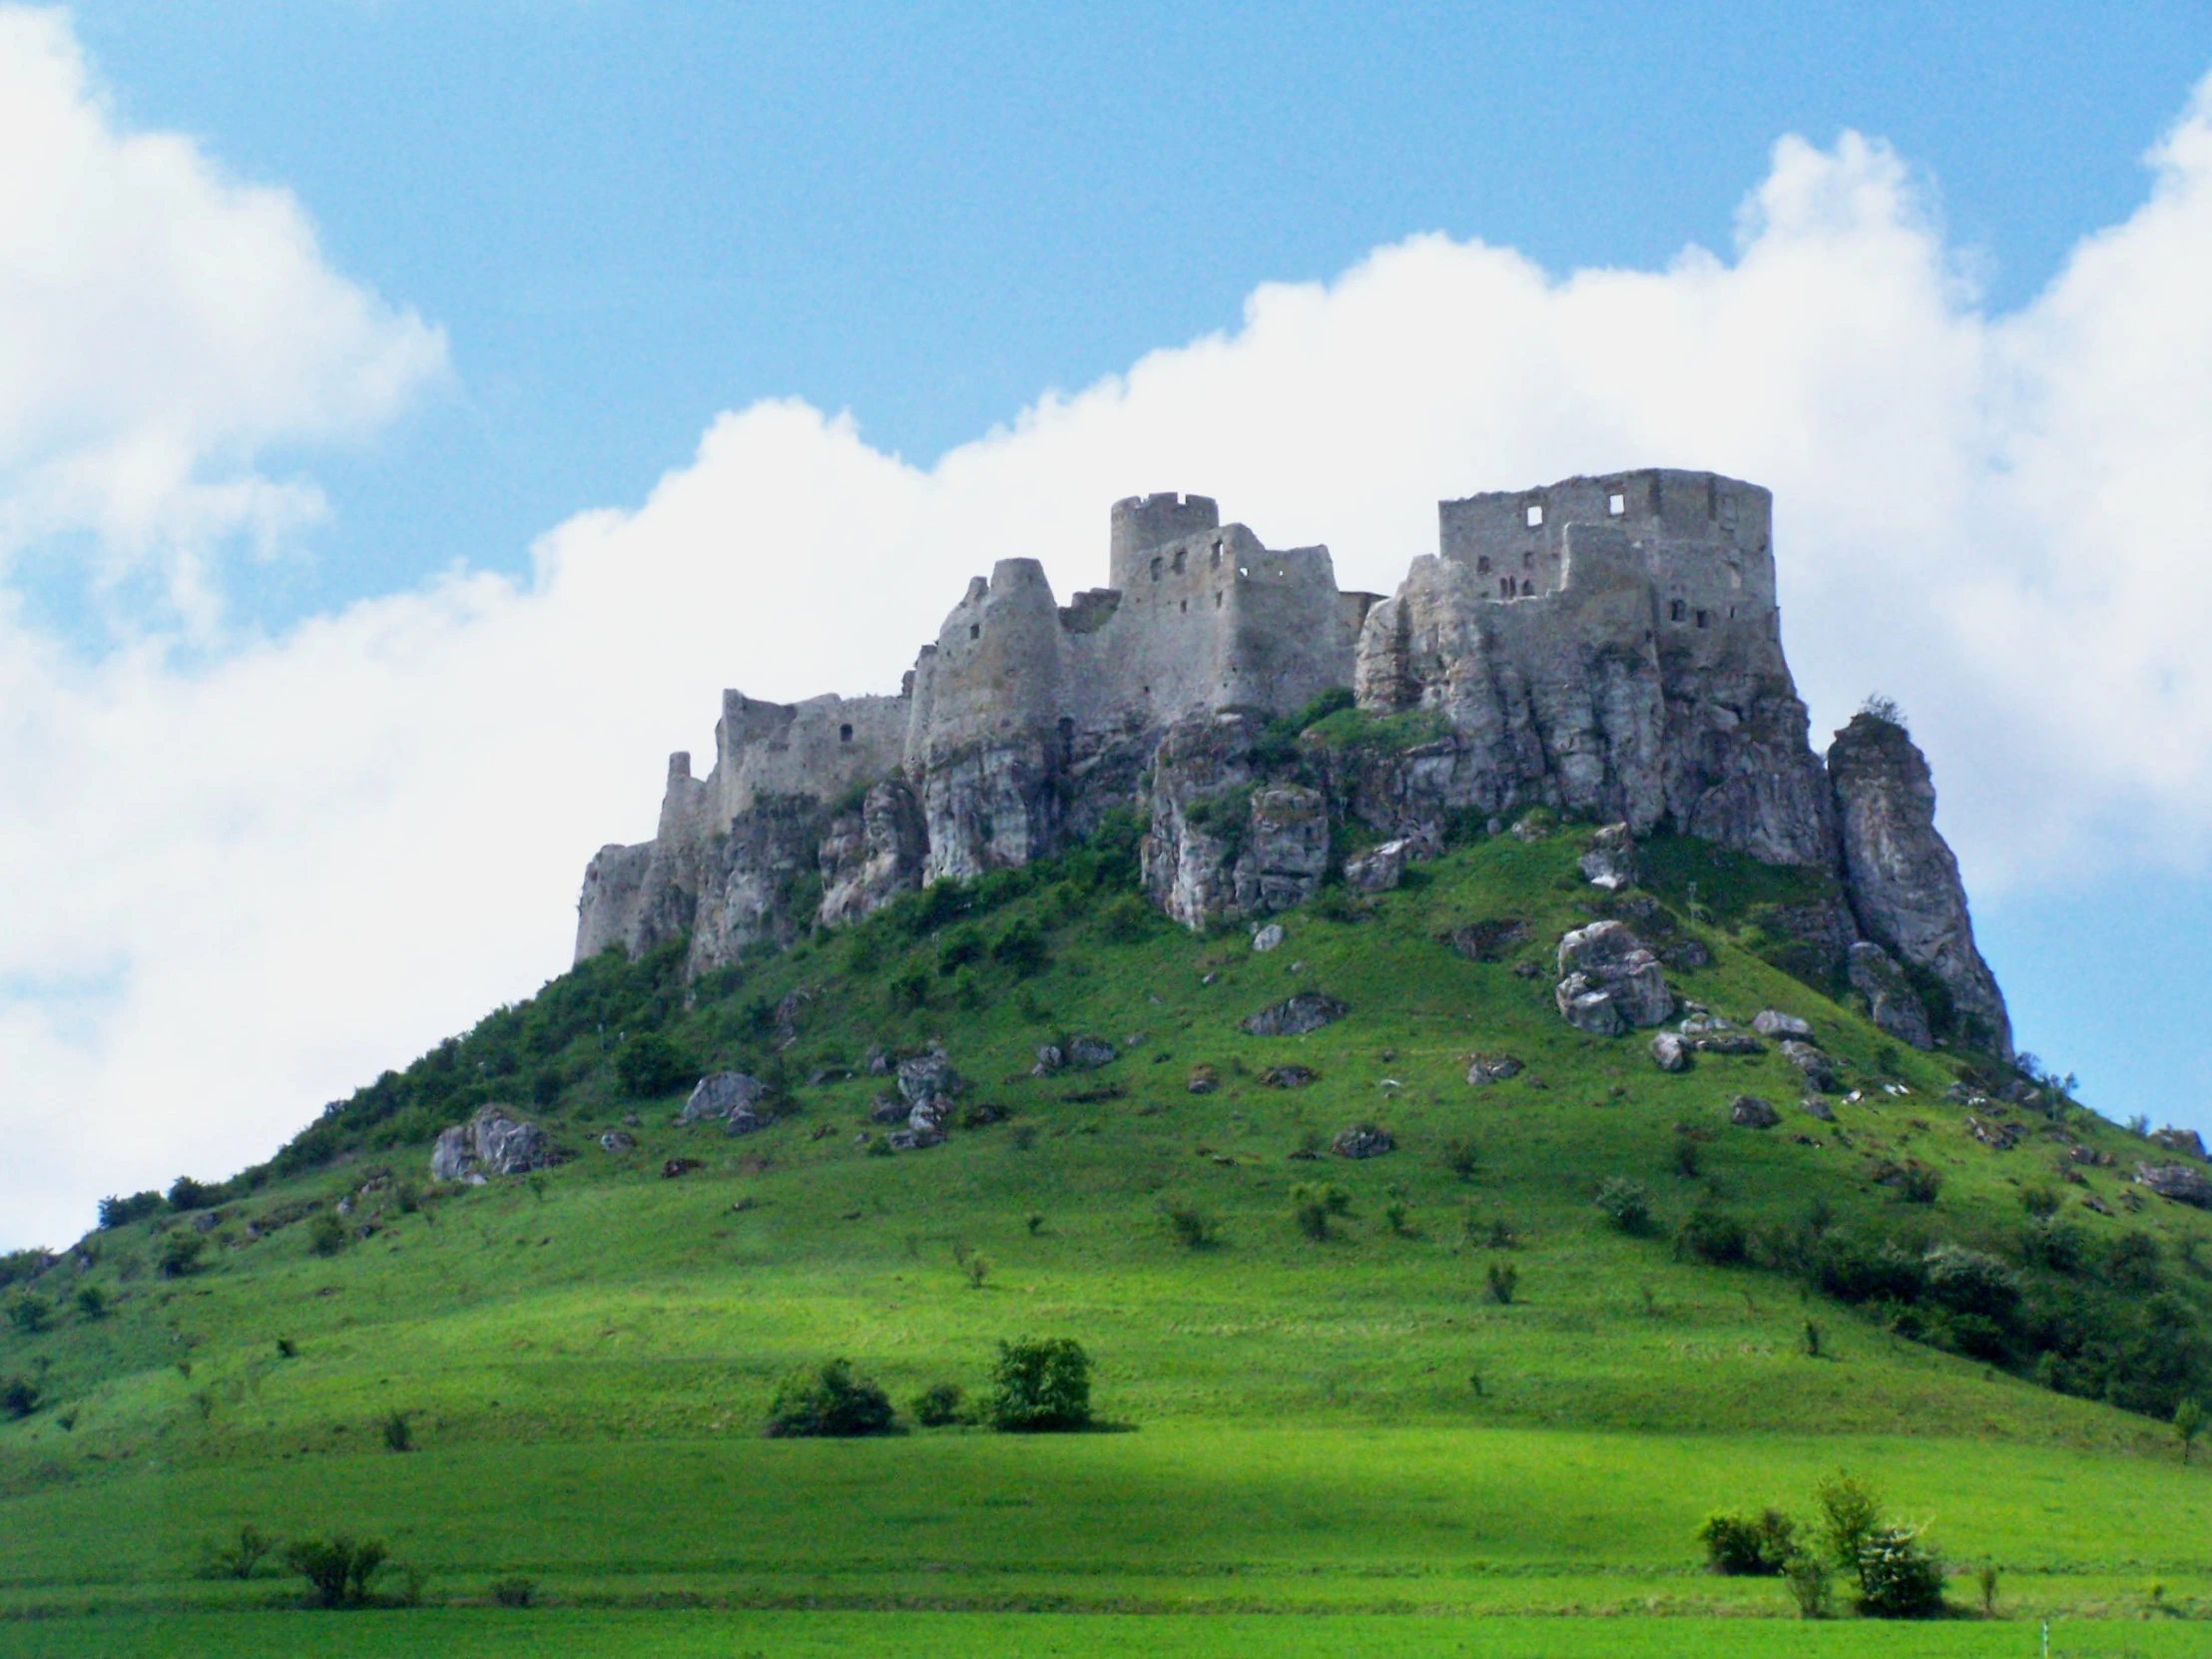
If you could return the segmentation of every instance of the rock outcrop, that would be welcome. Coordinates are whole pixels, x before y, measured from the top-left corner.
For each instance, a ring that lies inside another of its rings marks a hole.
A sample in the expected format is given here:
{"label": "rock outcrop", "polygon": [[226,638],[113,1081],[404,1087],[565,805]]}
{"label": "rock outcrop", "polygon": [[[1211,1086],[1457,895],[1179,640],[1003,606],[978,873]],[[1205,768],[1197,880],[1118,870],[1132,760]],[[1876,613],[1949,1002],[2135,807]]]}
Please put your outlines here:
{"label": "rock outcrop", "polygon": [[1849,984],[1867,999],[1871,1021],[1882,1031],[1918,1049],[1931,1050],[1936,1044],[1925,1007],[1895,959],[1878,944],[1863,939],[1852,946],[1848,958]]}
{"label": "rock outcrop", "polygon": [[549,1140],[538,1127],[513,1117],[508,1107],[495,1103],[483,1105],[465,1124],[448,1127],[437,1136],[428,1165],[432,1180],[482,1183],[488,1176],[512,1176],[548,1166],[556,1160]]}
{"label": "rock outcrop", "polygon": [[1828,754],[1828,771],[1835,795],[1846,888],[1862,931],[1904,962],[1926,970],[1947,993],[1954,1016],[1974,1046],[1987,1045],[2008,1059],[2012,1051],[2008,1014],[1994,979],[1976,947],[1955,857],[1934,825],[1936,794],[1926,761],[1901,724],[1872,713],[1861,713],[1838,735]]}
{"label": "rock outcrop", "polygon": [[1553,994],[1561,1016],[1577,1029],[1596,1035],[1617,1035],[1632,1027],[1658,1025],[1673,1013],[1675,999],[1667,987],[1658,958],[1639,937],[1619,921],[1607,919],[1567,933],[1560,940],[1556,964],[1561,976]]}

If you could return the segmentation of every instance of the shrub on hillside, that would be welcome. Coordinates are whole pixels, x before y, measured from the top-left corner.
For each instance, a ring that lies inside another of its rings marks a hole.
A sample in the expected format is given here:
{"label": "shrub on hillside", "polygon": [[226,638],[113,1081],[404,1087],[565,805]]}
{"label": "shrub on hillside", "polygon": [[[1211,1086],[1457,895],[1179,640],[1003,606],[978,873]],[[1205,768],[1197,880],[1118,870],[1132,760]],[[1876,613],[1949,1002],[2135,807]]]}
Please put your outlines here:
{"label": "shrub on hillside", "polygon": [[1101,930],[1110,941],[1124,944],[1140,942],[1152,933],[1159,915],[1146,900],[1135,894],[1121,894],[1107,902],[1100,910]]}
{"label": "shrub on hillside", "polygon": [[[992,943],[990,950],[991,959],[1022,977],[1034,975],[1046,966],[1048,958],[1044,935],[1032,922],[1016,921]],[[1108,905],[1109,913],[1115,905]]]}
{"label": "shrub on hillside", "polygon": [[488,1588],[495,1604],[503,1608],[518,1609],[528,1608],[534,1604],[536,1589],[535,1580],[517,1575],[494,1580]]}
{"label": "shrub on hillside", "polygon": [[1186,1203],[1171,1201],[1162,1204],[1161,1213],[1177,1243],[1183,1247],[1194,1251],[1212,1247],[1217,1241],[1218,1233],[1217,1224],[1207,1212]]}
{"label": "shrub on hillside", "polygon": [[626,1039],[616,1053],[615,1071],[625,1093],[634,1098],[651,1099],[673,1092],[687,1080],[692,1070],[685,1055],[668,1039],[657,1032],[643,1032]]}
{"label": "shrub on hillside", "polygon": [[17,1375],[0,1380],[0,1410],[13,1420],[28,1417],[38,1408],[42,1395],[41,1387],[30,1380]]}
{"label": "shrub on hillside", "polygon": [[1649,1230],[1652,1219],[1651,1196],[1641,1184],[1622,1177],[1613,1177],[1603,1182],[1596,1195],[1595,1204],[1619,1229],[1632,1235],[1641,1235]]}
{"label": "shrub on hillside", "polygon": [[95,1284],[87,1284],[79,1288],[75,1294],[74,1300],[81,1316],[88,1321],[98,1321],[106,1318],[111,1311],[111,1298],[103,1288]]}
{"label": "shrub on hillside", "polygon": [[204,1547],[201,1576],[212,1578],[251,1579],[260,1564],[276,1547],[275,1542],[251,1523],[242,1525],[233,1539],[210,1543]]}
{"label": "shrub on hillside", "polygon": [[1676,1254],[1716,1265],[1743,1263],[1748,1254],[1749,1236],[1743,1221],[1715,1204],[1703,1203],[1693,1209],[1680,1225],[1676,1239]]}
{"label": "shrub on hillside", "polygon": [[179,1175],[169,1190],[167,1201],[171,1209],[181,1213],[207,1208],[222,1201],[222,1188],[205,1185],[189,1176]]}
{"label": "shrub on hillside", "polygon": [[44,1298],[30,1293],[23,1293],[11,1298],[7,1309],[9,1324],[19,1333],[27,1335],[42,1333],[51,1327],[53,1319],[53,1305]]}
{"label": "shrub on hillside", "polygon": [[817,1371],[794,1374],[778,1386],[765,1430],[770,1437],[855,1437],[885,1432],[892,1426],[894,1411],[885,1392],[871,1381],[854,1375],[848,1361],[837,1359],[826,1363]]}
{"label": "shrub on hillside", "polygon": [[916,1010],[926,1006],[929,992],[929,977],[920,967],[914,967],[892,977],[887,983],[885,992],[888,1008],[894,1013]]}
{"label": "shrub on hillside", "polygon": [[316,1212],[309,1225],[308,1246],[311,1253],[320,1257],[334,1256],[342,1249],[345,1242],[345,1230],[343,1221],[332,1208]]}
{"label": "shrub on hillside", "polygon": [[1486,1272],[1486,1293],[1490,1301],[1501,1306],[1512,1304],[1516,1294],[1519,1275],[1516,1267],[1510,1262],[1488,1264]]}
{"label": "shrub on hillside", "polygon": [[1822,1536],[1831,1558],[1839,1568],[1856,1572],[1862,1547],[1879,1522],[1880,1505],[1878,1496],[1871,1487],[1846,1470],[1840,1470],[1819,1482],[1814,1493],[1822,1515]]}
{"label": "shrub on hillside", "polygon": [[1351,1196],[1344,1188],[1332,1184],[1324,1186],[1299,1184],[1293,1186],[1289,1195],[1294,1223],[1303,1235],[1318,1242],[1331,1238],[1331,1218],[1350,1214]]}
{"label": "shrub on hillside", "polygon": [[911,1410],[915,1420],[924,1426],[932,1427],[949,1425],[962,1420],[963,1391],[957,1383],[939,1382],[922,1389],[911,1401]]}
{"label": "shrub on hillside", "polygon": [[1771,1506],[1755,1517],[1733,1512],[1718,1512],[1708,1515],[1695,1534],[1706,1550],[1710,1571],[1727,1576],[1774,1576],[1782,1574],[1797,1551],[1794,1520]]}
{"label": "shrub on hillside", "polygon": [[161,1193],[154,1191],[146,1191],[127,1197],[110,1196],[98,1201],[98,1226],[103,1229],[119,1228],[160,1213],[167,1205]]}
{"label": "shrub on hillside", "polygon": [[284,1547],[283,1562],[307,1580],[314,1605],[329,1608],[359,1606],[367,1603],[374,1578],[387,1559],[387,1547],[379,1540],[358,1540],[342,1534],[326,1539],[301,1539]]}
{"label": "shrub on hillside", "polygon": [[1927,1296],[1957,1313],[2000,1320],[2011,1312],[2019,1298],[2019,1280],[2001,1261],[1989,1255],[1946,1242],[1931,1248],[1924,1257]]}
{"label": "shrub on hillside", "polygon": [[1926,1544],[1921,1529],[1896,1523],[1874,1525],[1860,1545],[1857,1566],[1860,1587],[1859,1608],[1865,1615],[1888,1618],[1928,1618],[1942,1613],[1942,1562]]}
{"label": "shrub on hillside", "polygon": [[163,1278],[180,1278],[197,1271],[207,1242],[206,1236],[185,1228],[177,1228],[168,1233],[162,1240],[157,1259],[158,1270]]}
{"label": "shrub on hillside", "polygon": [[985,1405],[985,1416],[992,1427],[1003,1432],[1060,1431],[1083,1428],[1091,1423],[1090,1390],[1090,1362],[1084,1350],[1072,1339],[1025,1339],[999,1345],[999,1356],[992,1373],[992,1391]]}

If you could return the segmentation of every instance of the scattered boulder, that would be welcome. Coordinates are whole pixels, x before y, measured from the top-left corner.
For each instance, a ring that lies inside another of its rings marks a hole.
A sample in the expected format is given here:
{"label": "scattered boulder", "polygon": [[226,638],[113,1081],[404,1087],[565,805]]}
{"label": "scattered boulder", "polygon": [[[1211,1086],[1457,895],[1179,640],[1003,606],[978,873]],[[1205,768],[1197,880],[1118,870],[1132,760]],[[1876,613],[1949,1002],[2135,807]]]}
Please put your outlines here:
{"label": "scattered boulder", "polygon": [[1030,1075],[1038,1077],[1052,1077],[1066,1066],[1066,1056],[1062,1048],[1055,1044],[1046,1044],[1038,1047],[1035,1052],[1035,1060]]}
{"label": "scattered boulder", "polygon": [[769,1087],[761,1080],[743,1072],[725,1071],[712,1074],[699,1080],[679,1115],[678,1123],[689,1124],[709,1119],[726,1119],[736,1110],[750,1110],[766,1097]]}
{"label": "scattered boulder", "polygon": [[2193,1157],[2201,1161],[2206,1158],[2206,1150],[2198,1132],[2167,1126],[2150,1134],[2147,1138],[2151,1144],[2167,1151]]}
{"label": "scattered boulder", "polygon": [[1747,1094],[1736,1097],[1730,1106],[1730,1122],[1736,1126],[1762,1130],[1774,1127],[1781,1122],[1780,1114],[1768,1101],[1756,1096]]}
{"label": "scattered boulder", "polygon": [[1412,845],[1405,839],[1391,839],[1347,859],[1343,871],[1346,884],[1358,890],[1372,892],[1393,889],[1399,885]]}
{"label": "scattered boulder", "polygon": [[1257,952],[1271,951],[1281,945],[1287,936],[1285,929],[1280,923],[1271,922],[1255,930],[1252,939],[1252,949]]}
{"label": "scattered boulder", "polygon": [[1691,1065],[1692,1045],[1675,1032],[1660,1031],[1651,1038],[1650,1049],[1655,1064],[1662,1072],[1679,1073],[1688,1070]]}
{"label": "scattered boulder", "polygon": [[891,1124],[905,1121],[911,1109],[909,1103],[889,1092],[879,1092],[874,1098],[870,1113],[870,1121],[880,1124]]}
{"label": "scattered boulder", "polygon": [[1331,1141],[1331,1151],[1338,1156],[1353,1159],[1364,1159],[1382,1155],[1393,1150],[1394,1142],[1387,1132],[1374,1125],[1360,1124],[1341,1130]]}
{"label": "scattered boulder", "polygon": [[664,1179],[674,1179],[684,1176],[700,1167],[698,1160],[678,1157],[666,1160],[662,1167],[661,1174]]}
{"label": "scattered boulder", "polygon": [[2019,1142],[2021,1131],[2014,1125],[1999,1120],[1970,1115],[1964,1120],[1964,1130],[1972,1139],[1997,1151],[2009,1151]]}
{"label": "scattered boulder", "polygon": [[1547,837],[1551,830],[1549,817],[1540,812],[1531,812],[1514,823],[1509,830],[1513,838],[1525,842],[1532,842]]}
{"label": "scattered boulder", "polygon": [[1591,883],[1611,892],[1634,883],[1637,877],[1634,843],[1628,823],[1622,822],[1601,827],[1594,834],[1588,848],[1578,859],[1578,868]]}
{"label": "scattered boulder", "polygon": [[1812,1039],[1813,1029],[1809,1022],[1798,1016],[1772,1009],[1762,1009],[1752,1020],[1752,1030],[1761,1036],[1769,1038],[1785,1038]]}
{"label": "scattered boulder", "polygon": [[930,1100],[949,1099],[957,1095],[964,1083],[941,1050],[933,1049],[926,1053],[898,1061],[896,1068],[897,1087],[901,1097],[911,1105]]}
{"label": "scattered boulder", "polygon": [[1067,1045],[1066,1063],[1071,1067],[1087,1070],[1102,1067],[1117,1059],[1117,1052],[1112,1042],[1089,1036],[1076,1036]]}
{"label": "scattered boulder", "polygon": [[611,1130],[599,1136],[599,1143],[604,1151],[613,1154],[625,1153],[633,1149],[636,1143],[634,1137],[622,1131]]}
{"label": "scattered boulder", "polygon": [[768,1127],[776,1121],[773,1113],[742,1107],[732,1111],[725,1121],[726,1134],[737,1136],[753,1133]]}
{"label": "scattered boulder", "polygon": [[1709,967],[1713,960],[1711,951],[1703,941],[1693,935],[1685,934],[1665,944],[1660,953],[1666,965],[1685,971],[1693,971]]}
{"label": "scattered boulder", "polygon": [[942,1134],[934,1130],[909,1128],[904,1130],[893,1130],[884,1137],[886,1144],[895,1151],[901,1152],[926,1149],[941,1144],[944,1138]]}
{"label": "scattered boulder", "polygon": [[2159,1165],[2138,1164],[2136,1182],[2161,1197],[2203,1209],[2212,1210],[2212,1180],[2201,1171],[2179,1164]]}
{"label": "scattered boulder", "polygon": [[871,1044],[865,1052],[861,1068],[867,1075],[880,1076],[891,1075],[895,1061],[888,1050],[879,1044]]}
{"label": "scattered boulder", "polygon": [[1631,1027],[1658,1025],[1672,1013],[1675,999],[1665,984],[1659,960],[1636,934],[1617,920],[1606,919],[1566,933],[1558,946],[1557,965],[1562,977],[1555,989],[1555,1002],[1562,1017],[1575,1028],[1596,1035],[1617,1035]]}
{"label": "scattered boulder", "polygon": [[1311,1068],[1293,1064],[1267,1068],[1260,1073],[1259,1081],[1265,1086],[1286,1089],[1301,1088],[1317,1080],[1320,1074]]}
{"label": "scattered boulder", "polygon": [[1186,1086],[1189,1093],[1196,1095],[1212,1094],[1218,1087],[1218,1076],[1215,1068],[1209,1064],[1200,1064],[1192,1068],[1188,1076]]}
{"label": "scattered boulder", "polygon": [[1743,1032],[1725,1032],[1696,1039],[1695,1046],[1699,1052],[1743,1056],[1764,1054],[1767,1046],[1757,1038]]}
{"label": "scattered boulder", "polygon": [[1517,1057],[1507,1053],[1490,1053],[1473,1055],[1467,1074],[1467,1082],[1480,1088],[1512,1078],[1523,1070],[1523,1064]]}
{"label": "scattered boulder", "polygon": [[1807,1097],[1800,1102],[1801,1109],[1818,1120],[1831,1123],[1836,1121],[1835,1113],[1826,1100],[1816,1095]]}
{"label": "scattered boulder", "polygon": [[481,1182],[485,1177],[514,1175],[549,1166],[556,1161],[549,1139],[535,1126],[512,1117],[508,1106],[487,1102],[465,1124],[448,1127],[437,1136],[430,1159],[430,1174],[433,1180]]}
{"label": "scattered boulder", "polygon": [[1841,1093],[1842,1085],[1831,1058],[1821,1049],[1801,1040],[1789,1039],[1780,1044],[1782,1055],[1798,1068],[1809,1086],[1821,1093]]}
{"label": "scattered boulder", "polygon": [[855,1074],[851,1068],[843,1066],[821,1067],[811,1073],[807,1081],[810,1088],[820,1088],[835,1083],[852,1079]]}
{"label": "scattered boulder", "polygon": [[1350,1012],[1348,1005],[1334,998],[1315,992],[1303,992],[1249,1016],[1240,1024],[1243,1030],[1255,1036],[1283,1036],[1300,1035],[1319,1029],[1344,1017]]}
{"label": "scattered boulder", "polygon": [[906,1127],[917,1135],[930,1135],[941,1139],[951,1109],[950,1102],[942,1097],[934,1097],[917,1102],[908,1114]]}
{"label": "scattered boulder", "polygon": [[1920,1050],[1933,1050],[1935,1042],[1926,1009],[1896,960],[1878,944],[1862,940],[1850,946],[1847,972],[1852,987],[1868,999],[1871,1021],[1882,1031]]}

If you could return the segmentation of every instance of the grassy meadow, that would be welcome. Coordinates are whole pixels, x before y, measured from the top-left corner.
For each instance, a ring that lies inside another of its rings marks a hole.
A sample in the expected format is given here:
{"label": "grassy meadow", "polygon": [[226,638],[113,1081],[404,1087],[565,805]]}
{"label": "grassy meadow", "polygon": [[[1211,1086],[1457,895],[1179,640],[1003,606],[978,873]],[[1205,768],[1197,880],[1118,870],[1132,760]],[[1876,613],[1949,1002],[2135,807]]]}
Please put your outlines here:
{"label": "grassy meadow", "polygon": [[[1770,1005],[1808,1017],[1856,1095],[1817,1120],[1781,1055],[1704,1056],[1685,1074],[1657,1072],[1642,1037],[1583,1037],[1551,1008],[1550,946],[1608,902],[1573,873],[1574,832],[1461,846],[1374,900],[1333,893],[1288,916],[1281,948],[1190,935],[1148,914],[1088,853],[955,904],[940,894],[685,989],[667,960],[593,962],[360,1097],[206,1209],[103,1230],[25,1287],[52,1315],[0,1331],[0,1376],[34,1381],[38,1407],[0,1426],[0,1655],[82,1653],[736,1653],[2028,1654],[2049,1616],[2053,1652],[2175,1654],[2212,1648],[2212,1454],[2184,1466],[2163,1412],[2117,1408],[2212,1303],[2212,1218],[2144,1195],[2129,1181],[2142,1141],[2069,1105],[2008,1114],[2024,1135],[2002,1151],[1970,1135],[1950,1056],[1900,1051],[1848,1007],[1761,957],[1758,907],[1805,897],[1799,878],[1679,841],[1650,850],[1657,927],[1712,957],[1668,973],[1681,994],[1741,1022]],[[1710,1510],[1778,1505],[1809,1520],[1814,1482],[1843,1465],[1868,1478],[1959,1568],[1943,1623],[1803,1622],[1780,1580],[1709,1575],[1694,1530]],[[1825,1296],[1806,1252],[1844,1236],[2003,1254],[2053,1313],[2003,1339],[1885,1300]],[[1096,1432],[1028,1436],[912,1424],[903,1407],[932,1382],[981,1393],[999,1341],[1073,1336],[1093,1358]],[[274,1562],[246,1580],[202,1576],[207,1551],[249,1523],[277,1539],[346,1532],[389,1545],[381,1590],[419,1605],[312,1614]],[[862,1441],[768,1440],[760,1426],[779,1378],[844,1356],[901,1404],[901,1432]],[[943,1041],[975,1121],[936,1148],[886,1155],[863,1053]],[[426,1180],[429,1137],[488,1097],[512,1101],[574,1156],[542,1176],[443,1189]],[[781,1076],[780,1120],[747,1137],[673,1121],[692,1076],[723,1064]],[[1348,1017],[1300,1038],[1246,1036],[1241,1018],[1307,989],[1349,1003]],[[1030,1076],[1037,1045],[1077,1033],[1111,1040],[1120,1058],[1094,1071]],[[681,1061],[681,1084],[640,1099],[623,1050],[652,1036]],[[1747,1242],[1718,1263],[1676,1245],[1684,1221],[1721,1214]],[[1646,1189],[1650,1225],[1623,1231],[1592,1203],[1613,1176]],[[1395,1150],[1358,1162],[1329,1155],[1331,1136],[1361,1122],[1386,1128]],[[1320,1239],[1293,1223],[1299,1188],[1340,1191]],[[1729,1103],[1751,1092],[1781,1109],[1774,1129],[1733,1126]],[[1518,1058],[1509,1081],[1469,1085],[1474,1053]],[[534,1606],[493,1606],[492,1585],[521,1579]],[[2093,1315],[2113,1333],[2041,1353]],[[2091,1355],[2141,1353],[2089,1387]],[[1993,1618],[1965,1574],[1999,1570]],[[1293,1089],[1263,1079],[1293,1064],[1318,1075]]]}

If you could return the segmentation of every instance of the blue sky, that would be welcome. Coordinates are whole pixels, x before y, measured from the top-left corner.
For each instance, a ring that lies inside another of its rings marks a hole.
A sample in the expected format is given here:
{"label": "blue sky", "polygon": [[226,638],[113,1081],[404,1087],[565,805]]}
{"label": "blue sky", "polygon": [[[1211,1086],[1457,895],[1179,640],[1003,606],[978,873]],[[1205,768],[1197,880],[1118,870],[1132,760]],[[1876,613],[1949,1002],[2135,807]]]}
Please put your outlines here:
{"label": "blue sky", "polygon": [[785,394],[854,415],[868,441],[921,463],[1013,416],[1047,387],[1078,387],[1159,347],[1231,325],[1256,282],[1330,277],[1376,247],[1424,230],[1515,247],[1549,269],[1661,265],[1688,242],[1725,251],[1737,207],[1780,134],[1880,133],[1936,182],[1953,242],[1976,255],[1992,305],[2017,304],[2050,277],[2075,238],[2121,217],[2141,197],[2140,153],[2212,60],[2212,6],[2147,0],[2135,5],[934,6],[375,3],[91,3],[74,12],[130,123],[198,134],[231,169],[300,195],[335,267],[447,327],[459,384],[360,453],[317,457],[315,470],[342,510],[308,561],[261,573],[238,601],[271,621],[418,576],[453,559],[519,570],[529,539],[578,508],[635,501],[719,410]]}
{"label": "blue sky", "polygon": [[[0,7],[1,195],[0,359],[0,847],[43,878],[0,928],[0,1123],[41,1155],[0,1181],[0,1245],[74,1234],[100,1192],[237,1168],[351,1086],[563,967],[576,877],[598,841],[649,833],[665,752],[704,749],[722,684],[778,696],[889,688],[971,569],[1037,550],[1061,587],[1098,581],[1105,502],[1136,488],[1209,489],[1277,545],[1328,539],[1348,581],[1385,589],[1432,539],[1436,496],[1653,462],[1739,470],[1776,486],[1786,637],[1821,743],[1868,690],[1895,691],[1915,716],[2020,1037],[2109,1113],[2212,1126],[2212,667],[2191,620],[2212,606],[2212,6],[942,7],[91,2],[59,14]],[[81,1103],[167,1092],[120,1148]]]}

